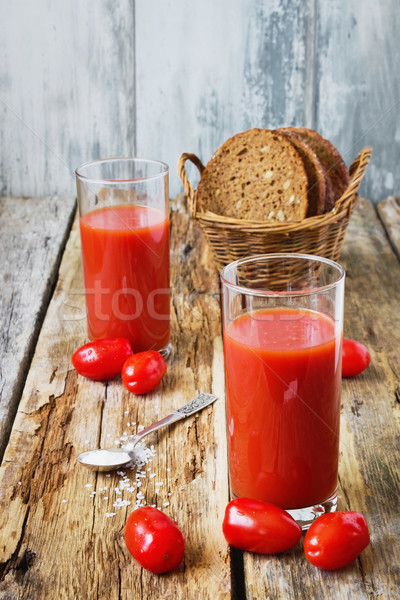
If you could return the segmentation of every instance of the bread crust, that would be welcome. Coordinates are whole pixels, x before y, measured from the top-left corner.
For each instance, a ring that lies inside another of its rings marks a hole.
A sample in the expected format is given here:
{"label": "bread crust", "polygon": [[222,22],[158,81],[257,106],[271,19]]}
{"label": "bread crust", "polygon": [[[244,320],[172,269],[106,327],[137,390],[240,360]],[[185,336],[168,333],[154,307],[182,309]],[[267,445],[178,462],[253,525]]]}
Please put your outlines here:
{"label": "bread crust", "polygon": [[349,173],[346,165],[337,148],[328,140],[314,130],[306,128],[296,128],[285,128],[286,131],[295,133],[317,156],[325,171],[326,189],[326,197],[325,206],[323,212],[327,212],[333,209],[337,200],[343,195],[349,184]]}
{"label": "bread crust", "polygon": [[308,206],[307,193],[308,181],[302,158],[296,148],[283,133],[278,131],[254,128],[231,137],[215,152],[203,171],[197,190],[197,201],[200,209],[229,217],[251,221],[282,222],[302,220],[306,215]]}
{"label": "bread crust", "polygon": [[298,136],[293,128],[281,128],[277,130],[282,132],[294,146],[302,158],[308,181],[308,188],[307,192],[308,198],[308,206],[306,216],[307,217],[323,214],[326,203],[327,184],[326,183],[326,173],[324,168],[315,152]]}

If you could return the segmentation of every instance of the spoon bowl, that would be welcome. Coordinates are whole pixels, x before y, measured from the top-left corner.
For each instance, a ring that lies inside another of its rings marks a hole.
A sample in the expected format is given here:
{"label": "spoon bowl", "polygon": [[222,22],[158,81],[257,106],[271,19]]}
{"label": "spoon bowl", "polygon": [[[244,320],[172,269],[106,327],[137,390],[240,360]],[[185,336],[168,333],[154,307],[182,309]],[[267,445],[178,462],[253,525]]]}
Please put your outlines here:
{"label": "spoon bowl", "polygon": [[95,471],[104,471],[117,470],[126,467],[132,460],[132,456],[121,448],[122,449],[99,449],[91,450],[81,453],[76,459],[84,466]]}

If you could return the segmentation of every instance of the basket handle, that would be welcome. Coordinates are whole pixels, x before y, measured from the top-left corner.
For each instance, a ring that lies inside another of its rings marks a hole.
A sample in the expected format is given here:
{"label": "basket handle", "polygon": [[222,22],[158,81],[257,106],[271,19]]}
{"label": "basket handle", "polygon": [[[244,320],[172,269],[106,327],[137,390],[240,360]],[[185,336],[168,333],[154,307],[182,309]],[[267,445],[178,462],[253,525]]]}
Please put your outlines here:
{"label": "basket handle", "polygon": [[199,171],[201,175],[205,167],[197,156],[191,153],[183,153],[180,157],[178,163],[178,173],[183,184],[185,192],[188,198],[189,207],[189,211],[192,217],[195,217],[196,212],[195,191],[190,183],[186,172],[185,165],[186,161],[188,160],[194,164]]}
{"label": "basket handle", "polygon": [[367,145],[358,155],[349,168],[350,183],[343,195],[339,198],[335,204],[333,211],[338,212],[348,200],[356,194],[367,167],[372,154],[372,149]]}

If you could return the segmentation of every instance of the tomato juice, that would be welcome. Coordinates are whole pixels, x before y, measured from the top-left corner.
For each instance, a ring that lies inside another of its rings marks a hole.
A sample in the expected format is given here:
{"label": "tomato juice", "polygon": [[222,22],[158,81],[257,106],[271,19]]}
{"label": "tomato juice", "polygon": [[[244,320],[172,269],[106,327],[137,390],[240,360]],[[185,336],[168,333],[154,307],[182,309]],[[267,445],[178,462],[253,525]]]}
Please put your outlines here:
{"label": "tomato juice", "polygon": [[341,377],[341,335],[335,333],[335,322],[324,314],[306,309],[276,308],[242,314],[228,324],[224,332],[224,339],[228,442],[231,488],[234,496],[244,496],[275,504],[285,509],[309,507],[329,499],[337,488]]}
{"label": "tomato juice", "polygon": [[151,207],[134,205],[121,205],[94,210],[80,218],[80,228],[86,299],[88,330],[90,339],[117,337],[126,337],[131,341],[133,352],[152,349],[159,350],[168,345],[170,334],[169,299],[169,219],[161,211]]}

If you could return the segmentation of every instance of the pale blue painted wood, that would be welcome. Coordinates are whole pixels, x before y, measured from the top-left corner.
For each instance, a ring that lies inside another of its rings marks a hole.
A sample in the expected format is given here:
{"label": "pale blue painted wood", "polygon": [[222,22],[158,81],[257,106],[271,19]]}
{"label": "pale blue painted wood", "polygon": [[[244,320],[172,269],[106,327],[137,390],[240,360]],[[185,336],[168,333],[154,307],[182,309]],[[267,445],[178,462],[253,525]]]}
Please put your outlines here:
{"label": "pale blue painted wood", "polygon": [[400,69],[400,46],[399,42],[400,22],[400,4],[398,0],[365,0],[361,3],[357,0],[331,0],[327,2],[319,0],[317,46],[322,49],[317,53],[316,128],[336,144],[348,164],[366,144],[373,148],[373,156],[360,191],[377,203],[389,195],[400,193]]}
{"label": "pale blue painted wood", "polygon": [[156,0],[136,3],[137,127],[137,147],[139,154],[160,157],[171,165],[171,195],[183,190],[175,171],[179,156],[184,151],[194,152],[206,163],[215,150],[231,135],[252,127],[274,127],[299,122],[312,126],[312,91],[313,77],[309,75],[309,64],[313,65],[313,1],[296,0],[292,2],[235,0],[204,0],[198,3],[184,0],[172,0],[160,3]]}
{"label": "pale blue painted wood", "polygon": [[207,162],[215,149],[232,134],[251,127],[272,127],[290,125],[313,127],[336,144],[349,166],[364,145],[373,147],[373,157],[360,191],[375,202],[400,190],[400,121],[398,117],[400,102],[400,45],[397,40],[400,29],[400,5],[398,0],[364,0],[312,0],[308,1],[260,0],[206,0],[198,4],[177,0],[161,3],[150,0],[136,5],[138,151],[158,155],[171,164],[171,194],[182,190],[174,171],[180,152],[191,151]]}
{"label": "pale blue painted wood", "polygon": [[107,155],[129,154],[135,151],[134,78],[134,21],[133,0],[104,1],[74,0],[63,2],[48,0],[0,0],[0,21],[1,25],[0,46],[0,195],[27,195],[36,196],[60,193],[72,193],[75,189],[74,170],[81,162]]}
{"label": "pale blue painted wood", "polygon": [[73,170],[80,162],[100,157],[135,153],[165,160],[171,167],[171,196],[183,190],[175,170],[179,156],[184,150],[196,153],[204,162],[230,135],[248,128],[293,125],[313,127],[333,141],[349,164],[364,145],[371,144],[374,154],[361,191],[376,203],[387,195],[400,193],[400,125],[398,117],[400,98],[399,54],[400,6],[398,0],[267,0],[205,0],[198,2],[183,0],[73,0],[65,2],[14,0],[0,0],[0,21],[3,25],[0,40],[0,195],[42,195],[74,192]]}

